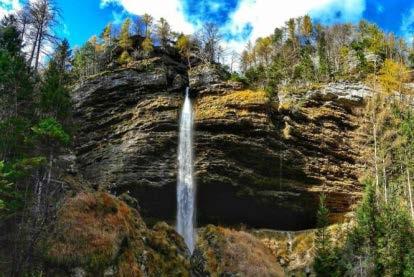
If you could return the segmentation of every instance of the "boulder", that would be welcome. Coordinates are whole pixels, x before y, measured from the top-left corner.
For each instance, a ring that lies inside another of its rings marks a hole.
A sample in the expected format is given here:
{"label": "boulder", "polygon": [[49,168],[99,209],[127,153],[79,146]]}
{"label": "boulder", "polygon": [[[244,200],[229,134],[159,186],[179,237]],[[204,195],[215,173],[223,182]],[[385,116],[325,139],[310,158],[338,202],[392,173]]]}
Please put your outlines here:
{"label": "boulder", "polygon": [[193,274],[195,276],[263,276],[281,277],[285,275],[281,266],[277,263],[276,258],[272,253],[269,248],[258,239],[249,233],[209,225],[198,232],[198,240],[195,251],[191,259]]}
{"label": "boulder", "polygon": [[45,249],[48,272],[49,276],[190,276],[189,252],[182,238],[169,226],[165,223],[159,223],[151,229],[146,226],[137,211],[115,197],[103,192],[95,193],[81,193],[72,198],[67,199],[58,213],[55,225],[45,244]]}

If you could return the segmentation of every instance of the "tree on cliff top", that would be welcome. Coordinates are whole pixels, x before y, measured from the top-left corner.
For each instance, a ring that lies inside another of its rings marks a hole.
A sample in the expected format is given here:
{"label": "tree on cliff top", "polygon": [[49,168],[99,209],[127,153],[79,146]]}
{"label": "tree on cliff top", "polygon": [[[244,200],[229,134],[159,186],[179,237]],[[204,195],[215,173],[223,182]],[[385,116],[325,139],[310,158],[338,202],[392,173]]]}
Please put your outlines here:
{"label": "tree on cliff top", "polygon": [[196,37],[198,48],[198,53],[201,59],[206,63],[212,63],[218,61],[220,58],[220,43],[222,40],[222,35],[217,25],[213,23],[205,23],[197,33]]}
{"label": "tree on cliff top", "polygon": [[49,42],[53,44],[56,43],[57,39],[53,32],[53,28],[57,23],[59,15],[59,10],[55,4],[52,0],[37,0],[30,2],[30,22],[31,28],[34,32],[30,32],[31,47],[29,61],[29,65],[32,65],[32,61],[34,61],[34,70],[37,71],[40,59],[40,55],[42,50],[45,46],[45,42]]}
{"label": "tree on cliff top", "polygon": [[121,27],[121,29],[119,37],[119,46],[125,51],[129,50],[128,49],[132,48],[132,40],[130,36],[130,32],[131,20],[130,18],[127,18],[123,23]]}
{"label": "tree on cliff top", "polygon": [[176,41],[176,46],[179,52],[182,56],[186,58],[188,67],[191,68],[191,61],[190,63],[192,45],[191,38],[191,37],[187,35],[181,34],[178,38],[177,43]]}
{"label": "tree on cliff top", "polygon": [[147,38],[151,36],[152,28],[152,26],[154,19],[152,16],[146,13],[141,17],[142,19],[143,24],[144,22],[145,30],[145,37],[147,37]]}
{"label": "tree on cliff top", "polygon": [[166,19],[162,18],[161,17],[158,23],[157,28],[157,30],[156,28],[158,38],[160,41],[161,46],[165,49],[166,49],[169,44],[169,42],[171,35],[171,28],[169,24]]}
{"label": "tree on cliff top", "polygon": [[130,36],[130,29],[131,21],[128,17],[123,23],[121,27],[121,30],[119,38],[119,45],[123,50],[123,51],[119,59],[120,64],[125,64],[131,61],[131,58],[128,52],[128,50],[132,48],[132,40]]}

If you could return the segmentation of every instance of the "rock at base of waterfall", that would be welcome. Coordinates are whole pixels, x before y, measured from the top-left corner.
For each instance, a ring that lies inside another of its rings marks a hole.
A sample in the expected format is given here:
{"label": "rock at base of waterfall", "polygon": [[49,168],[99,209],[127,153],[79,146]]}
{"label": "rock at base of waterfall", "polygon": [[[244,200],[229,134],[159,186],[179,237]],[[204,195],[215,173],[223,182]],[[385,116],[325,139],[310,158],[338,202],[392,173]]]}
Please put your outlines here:
{"label": "rock at base of waterfall", "polygon": [[77,276],[190,276],[189,252],[182,238],[167,223],[158,223],[151,229],[146,226],[137,211],[115,197],[106,193],[80,193],[74,197],[67,199],[57,214],[57,219],[52,232],[45,243],[46,257],[49,271],[47,276],[73,276],[71,273]]}
{"label": "rock at base of waterfall", "polygon": [[281,276],[285,276],[284,272],[280,265],[277,263],[276,258],[271,252],[269,248],[258,239],[247,232],[239,231],[209,225],[200,229],[197,246],[191,260],[194,276]]}

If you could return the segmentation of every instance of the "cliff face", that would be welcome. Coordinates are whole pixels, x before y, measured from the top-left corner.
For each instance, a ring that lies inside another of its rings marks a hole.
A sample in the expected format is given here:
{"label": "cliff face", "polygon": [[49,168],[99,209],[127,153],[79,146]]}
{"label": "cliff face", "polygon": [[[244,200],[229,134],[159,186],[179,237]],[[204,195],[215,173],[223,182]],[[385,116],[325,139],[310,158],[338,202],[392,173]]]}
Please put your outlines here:
{"label": "cliff face", "polygon": [[[334,213],[339,215],[348,211],[359,194],[358,178],[360,166],[359,127],[358,113],[363,106],[363,98],[370,92],[362,85],[333,84],[326,87],[281,95],[277,98],[269,99],[265,92],[243,90],[240,84],[221,81],[225,74],[210,68],[196,68],[189,72],[189,83],[195,95],[195,167],[197,183],[197,217],[200,224],[210,223],[231,224],[243,223],[255,227],[266,227],[297,230],[314,226],[319,193],[324,190],[328,195],[328,204]],[[137,64],[132,68],[96,76],[74,90],[74,98],[79,129],[77,140],[77,152],[78,162],[83,174],[91,183],[104,186],[115,193],[129,191],[132,196],[138,198],[143,216],[173,220],[175,216],[176,160],[179,113],[187,80],[187,73],[184,67],[167,58],[155,58]]]}
{"label": "cliff face", "polygon": [[94,184],[102,186],[115,193],[128,191],[140,201],[143,213],[147,216],[154,216],[158,218],[171,218],[175,207],[176,159],[177,135],[179,111],[182,101],[182,92],[186,86],[187,82],[185,67],[167,58],[155,58],[137,64],[132,68],[109,73],[105,73],[90,80],[76,88],[73,94],[75,105],[75,117],[79,126],[76,145],[78,162],[84,176]]}

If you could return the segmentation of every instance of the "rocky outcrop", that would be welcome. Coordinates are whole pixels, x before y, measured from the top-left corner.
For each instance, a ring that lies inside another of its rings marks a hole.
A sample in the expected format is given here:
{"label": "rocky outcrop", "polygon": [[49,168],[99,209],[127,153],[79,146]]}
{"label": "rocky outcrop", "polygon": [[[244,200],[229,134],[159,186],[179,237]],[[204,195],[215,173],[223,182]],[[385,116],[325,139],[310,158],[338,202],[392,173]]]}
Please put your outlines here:
{"label": "rocky outcrop", "polygon": [[284,271],[276,261],[276,257],[272,253],[268,247],[258,239],[246,232],[227,229],[209,225],[198,232],[198,240],[196,248],[191,260],[193,275],[198,276],[285,276]]}
{"label": "rocky outcrop", "polygon": [[372,95],[372,90],[365,85],[361,83],[330,83],[323,88],[309,91],[306,95],[306,99],[309,100],[326,102],[330,101],[334,102],[341,107],[350,109],[364,105],[366,100]]}
{"label": "rocky outcrop", "polygon": [[[268,97],[264,91],[243,90],[241,84],[219,81],[224,76],[213,69],[195,68],[189,72],[189,81],[196,96],[194,102],[196,116],[195,129],[195,172],[197,183],[197,218],[199,224],[246,224],[253,227],[267,227],[289,230],[297,230],[313,227],[320,193],[325,191],[334,221],[350,209],[361,193],[358,180],[361,163],[360,140],[364,138],[359,131],[359,114],[364,107],[365,88],[358,84],[332,84],[316,89],[305,89],[303,93],[293,92],[279,95],[279,99]],[[138,62],[134,67],[96,76],[74,90],[76,117],[80,126],[77,138],[77,154],[79,167],[87,179],[117,194],[127,191],[134,197],[138,199],[142,214],[147,218],[171,220],[175,219],[177,138],[179,113],[187,80],[185,67],[165,57]]]}
{"label": "rocky outcrop", "polygon": [[189,252],[182,238],[171,227],[164,223],[159,223],[151,229],[147,228],[137,211],[129,207],[125,203],[106,193],[81,193],[74,197],[67,199],[58,213],[56,222],[52,231],[45,244],[46,260],[48,264],[48,275],[53,276],[190,276]]}
{"label": "rocky outcrop", "polygon": [[191,77],[189,80],[189,85],[193,91],[199,91],[213,85],[220,83],[224,80],[229,78],[229,73],[226,72],[220,65],[216,64],[203,64],[193,68],[189,70],[189,74]]}

